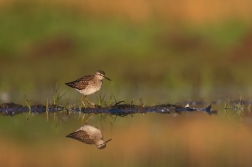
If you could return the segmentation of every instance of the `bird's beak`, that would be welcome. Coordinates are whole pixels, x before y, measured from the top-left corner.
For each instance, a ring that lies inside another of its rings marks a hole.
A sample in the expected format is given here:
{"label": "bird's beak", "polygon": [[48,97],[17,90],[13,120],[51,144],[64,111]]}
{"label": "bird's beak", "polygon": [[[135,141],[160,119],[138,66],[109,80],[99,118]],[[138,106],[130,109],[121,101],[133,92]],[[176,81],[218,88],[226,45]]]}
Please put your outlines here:
{"label": "bird's beak", "polygon": [[110,140],[105,141],[105,143],[107,143],[113,139],[108,139]]}
{"label": "bird's beak", "polygon": [[105,76],[103,77],[105,78],[110,81],[112,81],[110,79]]}

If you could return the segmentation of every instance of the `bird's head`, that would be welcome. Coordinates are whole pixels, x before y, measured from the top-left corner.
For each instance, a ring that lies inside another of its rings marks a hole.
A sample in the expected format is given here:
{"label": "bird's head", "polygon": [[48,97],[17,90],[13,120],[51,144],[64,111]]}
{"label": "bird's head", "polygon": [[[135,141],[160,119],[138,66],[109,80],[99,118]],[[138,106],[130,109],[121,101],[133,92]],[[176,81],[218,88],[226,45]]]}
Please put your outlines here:
{"label": "bird's head", "polygon": [[103,140],[99,140],[96,144],[97,148],[100,149],[104,149],[106,147],[106,143],[112,140],[113,139],[110,139],[104,142]]}
{"label": "bird's head", "polygon": [[95,75],[99,80],[103,80],[105,78],[110,81],[112,81],[110,79],[105,76],[105,72],[101,70],[98,70]]}

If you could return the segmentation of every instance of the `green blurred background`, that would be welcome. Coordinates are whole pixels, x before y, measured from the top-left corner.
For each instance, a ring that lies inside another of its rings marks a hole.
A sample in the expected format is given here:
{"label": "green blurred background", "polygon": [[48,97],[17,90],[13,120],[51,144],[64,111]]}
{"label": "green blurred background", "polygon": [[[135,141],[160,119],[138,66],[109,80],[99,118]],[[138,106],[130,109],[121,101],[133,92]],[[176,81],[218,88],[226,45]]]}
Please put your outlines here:
{"label": "green blurred background", "polygon": [[[210,102],[229,98],[238,100],[240,91],[244,100],[250,100],[252,91],[250,72],[252,68],[252,19],[252,0],[233,0],[229,1],[221,0],[216,1],[210,0],[158,0],[154,1],[144,0],[113,1],[109,0],[80,0],[76,1],[64,0],[0,0],[0,103],[11,101],[25,105],[24,96],[28,98],[32,104],[45,104],[47,99],[52,103],[56,88],[62,93],[67,92],[61,99],[60,103],[79,104],[81,95],[63,84],[74,80],[84,75],[93,74],[99,69],[104,70],[112,82],[104,81],[103,90],[89,98],[96,103],[99,96],[105,96],[107,101],[111,96],[115,96],[118,101],[122,100],[139,104],[152,105],[166,103],[179,103],[190,100],[202,100]],[[50,121],[46,123],[46,117],[35,115],[25,124],[25,115],[10,117],[1,117],[0,152],[2,164],[9,166],[149,166],[243,166],[248,166],[252,164],[248,157],[251,152],[251,121],[248,117],[240,131],[236,132],[238,123],[228,123],[223,115],[212,117],[200,114],[194,114],[175,117],[168,115],[157,115],[149,114],[145,116],[139,115],[133,118],[129,117],[118,119],[112,128],[108,120],[103,126],[95,117],[91,122],[106,132],[105,138],[112,137],[112,141],[105,150],[101,151],[93,147],[63,138],[65,135],[81,126],[81,122],[77,117],[61,116],[66,120],[59,127],[55,128],[52,115]],[[215,107],[221,111],[224,104]]]}

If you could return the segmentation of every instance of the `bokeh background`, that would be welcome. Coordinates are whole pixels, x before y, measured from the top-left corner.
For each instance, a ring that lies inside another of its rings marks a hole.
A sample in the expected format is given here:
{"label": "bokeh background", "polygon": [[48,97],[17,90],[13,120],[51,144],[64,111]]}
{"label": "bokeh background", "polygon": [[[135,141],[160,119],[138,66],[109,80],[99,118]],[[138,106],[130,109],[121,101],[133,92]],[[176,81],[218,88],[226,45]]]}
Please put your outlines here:
{"label": "bokeh background", "polygon": [[77,116],[60,115],[60,124],[56,126],[52,116],[46,122],[46,116],[33,115],[28,122],[24,121],[27,116],[23,115],[12,117],[0,117],[0,162],[8,166],[155,166],[250,166],[251,141],[251,118],[247,114],[241,126],[238,118],[234,118],[229,121],[222,113],[225,99],[239,99],[241,94],[243,99],[250,100],[252,91],[251,87],[252,81],[250,74],[252,67],[252,18],[252,0],[165,0],[130,0],[124,1],[100,0],[0,0],[0,102],[13,102],[25,105],[24,97],[28,98],[32,104],[45,104],[47,99],[52,103],[55,92],[66,93],[59,101],[63,104],[78,104],[80,100],[80,94],[64,85],[65,82],[72,81],[84,75],[93,74],[100,69],[105,71],[111,82],[105,80],[102,90],[89,98],[96,103],[99,97],[104,96],[107,101],[113,96],[119,101],[123,100],[129,103],[151,105],[167,103],[179,104],[187,101],[202,100],[210,103],[214,101],[223,101],[220,105],[212,106],[219,110],[219,115],[211,117],[205,114],[163,115],[148,114],[144,116],[138,114],[133,117],[118,118],[112,127],[109,119],[105,122],[93,118],[90,123],[102,129],[106,138],[113,137],[112,141],[105,150],[99,151],[93,146],[89,146],[63,137],[83,124]]}

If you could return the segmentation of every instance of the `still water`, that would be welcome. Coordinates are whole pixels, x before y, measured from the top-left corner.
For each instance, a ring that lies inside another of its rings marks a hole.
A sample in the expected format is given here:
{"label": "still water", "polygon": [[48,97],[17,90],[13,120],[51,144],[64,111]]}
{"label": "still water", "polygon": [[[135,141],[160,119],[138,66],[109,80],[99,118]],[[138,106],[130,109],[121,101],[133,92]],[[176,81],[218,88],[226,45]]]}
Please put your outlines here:
{"label": "still water", "polygon": [[[252,162],[250,156],[252,152],[252,118],[249,109],[250,104],[245,101],[241,103],[231,101],[228,103],[225,102],[212,104],[212,111],[217,111],[217,114],[210,114],[204,111],[182,112],[174,112],[167,114],[163,114],[155,112],[151,112],[121,115],[99,114],[93,115],[87,123],[91,125],[95,126],[101,130],[105,139],[112,139],[104,150],[99,150],[93,145],[89,145],[67,138],[66,135],[74,131],[85,124],[83,120],[83,114],[78,112],[66,112],[64,111],[43,113],[33,112],[28,115],[29,112],[25,112],[12,116],[0,116],[0,160],[2,165],[7,166],[251,166]],[[204,109],[207,105],[203,103],[196,106],[191,104],[190,108]],[[91,115],[86,113],[84,120]],[[243,111],[238,107],[243,107]]]}

